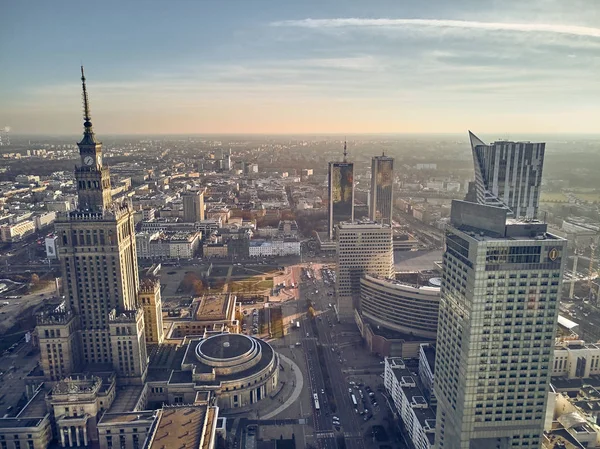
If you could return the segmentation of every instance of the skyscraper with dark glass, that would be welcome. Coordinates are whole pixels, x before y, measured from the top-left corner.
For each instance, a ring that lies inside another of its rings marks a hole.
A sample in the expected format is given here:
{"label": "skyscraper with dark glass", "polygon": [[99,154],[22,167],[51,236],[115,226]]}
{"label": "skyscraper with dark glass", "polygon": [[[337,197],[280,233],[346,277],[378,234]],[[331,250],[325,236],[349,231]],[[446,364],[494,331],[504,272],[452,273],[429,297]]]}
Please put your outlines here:
{"label": "skyscraper with dark glass", "polygon": [[335,230],[337,225],[341,222],[354,221],[354,164],[351,162],[347,162],[347,150],[346,143],[344,143],[344,158],[342,162],[330,162],[328,169],[328,193],[329,199],[328,232],[331,239],[335,238]]}
{"label": "skyscraper with dark glass", "polygon": [[475,190],[477,202],[481,204],[486,204],[505,208],[510,216],[514,218],[537,218],[545,148],[545,143],[498,141],[491,144],[486,144],[469,131],[469,136],[473,155],[475,174]]}
{"label": "skyscraper with dark glass", "polygon": [[393,196],[393,186],[394,174],[393,169],[394,159],[383,154],[382,156],[374,156],[372,159],[371,176],[370,201],[369,217],[371,220],[390,225],[392,224]]}

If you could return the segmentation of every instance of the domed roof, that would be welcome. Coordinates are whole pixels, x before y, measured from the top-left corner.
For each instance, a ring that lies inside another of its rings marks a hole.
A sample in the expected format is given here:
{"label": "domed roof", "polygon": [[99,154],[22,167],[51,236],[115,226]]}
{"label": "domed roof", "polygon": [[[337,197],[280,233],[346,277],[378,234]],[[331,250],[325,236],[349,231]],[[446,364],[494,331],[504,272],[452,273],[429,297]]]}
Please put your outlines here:
{"label": "domed roof", "polygon": [[215,360],[223,360],[236,358],[248,353],[254,348],[253,340],[249,337],[241,334],[218,334],[210,337],[200,343],[198,350],[198,352],[207,358]]}

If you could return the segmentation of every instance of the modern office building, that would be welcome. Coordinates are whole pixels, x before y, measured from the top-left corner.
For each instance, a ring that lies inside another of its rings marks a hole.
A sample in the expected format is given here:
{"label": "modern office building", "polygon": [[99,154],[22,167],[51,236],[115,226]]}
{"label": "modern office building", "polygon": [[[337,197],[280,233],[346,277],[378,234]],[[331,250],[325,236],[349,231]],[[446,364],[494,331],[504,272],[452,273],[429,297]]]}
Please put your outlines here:
{"label": "modern office building", "polygon": [[394,174],[393,170],[394,158],[383,155],[381,156],[373,156],[372,161],[371,176],[370,201],[369,218],[374,221],[391,225],[392,223],[393,197],[393,188]]}
{"label": "modern office building", "polygon": [[475,171],[475,195],[478,203],[506,208],[511,218],[537,218],[545,148],[545,143],[498,141],[488,145],[469,131]]}
{"label": "modern office building", "polygon": [[545,410],[550,379],[563,271],[566,255],[566,240],[548,233],[546,224],[538,221],[509,219],[507,209],[453,200],[450,223],[446,229],[446,250],[444,254],[435,366],[435,394],[437,398],[436,445],[437,449],[540,448],[545,417]]}
{"label": "modern office building", "polygon": [[354,164],[351,162],[347,162],[347,146],[344,142],[344,157],[342,162],[329,162],[328,173],[328,190],[329,204],[328,229],[330,240],[336,236],[336,226],[341,222],[350,222],[354,220]]}
{"label": "modern office building", "polygon": [[193,223],[199,222],[204,220],[205,215],[204,206],[204,191],[190,191],[182,194],[183,208],[183,221]]}
{"label": "modern office building", "polygon": [[435,339],[437,331],[439,305],[440,287],[430,284],[421,285],[398,280],[394,278],[382,278],[374,275],[366,274],[360,279],[360,312],[365,319],[380,327],[399,332],[416,336]]}
{"label": "modern office building", "polygon": [[370,274],[386,278],[392,277],[394,272],[392,230],[391,226],[368,221],[360,222],[341,222],[338,227],[337,275],[336,279],[337,311],[340,316],[350,317],[354,315],[353,311],[358,307],[361,283],[361,277],[366,274]]}

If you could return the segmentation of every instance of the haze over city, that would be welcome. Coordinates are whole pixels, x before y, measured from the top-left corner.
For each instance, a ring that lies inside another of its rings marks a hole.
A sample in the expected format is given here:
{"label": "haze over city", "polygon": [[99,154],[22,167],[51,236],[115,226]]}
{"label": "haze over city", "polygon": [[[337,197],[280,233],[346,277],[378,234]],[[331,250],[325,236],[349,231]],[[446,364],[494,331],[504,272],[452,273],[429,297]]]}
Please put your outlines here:
{"label": "haze over city", "polygon": [[425,4],[391,1],[278,2],[265,0],[214,2],[17,2],[3,9],[0,33],[0,125],[10,125],[14,134],[76,134],[80,104],[76,72],[80,63],[87,67],[95,120],[105,134],[264,133],[463,133],[468,129],[504,135],[519,133],[595,133],[600,116],[598,72],[600,68],[600,16],[593,0],[517,2],[436,1]]}

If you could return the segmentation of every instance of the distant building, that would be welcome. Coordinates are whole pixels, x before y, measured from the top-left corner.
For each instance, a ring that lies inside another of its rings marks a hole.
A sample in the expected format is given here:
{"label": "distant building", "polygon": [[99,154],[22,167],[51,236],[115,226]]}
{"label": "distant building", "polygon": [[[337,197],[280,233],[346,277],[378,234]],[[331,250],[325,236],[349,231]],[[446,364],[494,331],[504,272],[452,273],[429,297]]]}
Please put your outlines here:
{"label": "distant building", "polygon": [[477,203],[506,208],[511,218],[537,218],[545,148],[545,143],[499,141],[487,145],[472,133],[469,133],[475,169],[475,182]]}
{"label": "distant building", "polygon": [[29,219],[13,223],[4,224],[0,226],[0,233],[1,241],[7,243],[16,242],[20,241],[25,237],[30,234],[34,233],[36,228],[33,220]]}
{"label": "distant building", "polygon": [[349,222],[354,221],[354,163],[346,161],[347,154],[346,147],[344,143],[344,158],[343,162],[329,162],[328,173],[328,193],[329,203],[328,230],[330,239],[334,239],[337,225],[341,222]]}
{"label": "distant building", "polygon": [[182,194],[183,204],[183,218],[184,222],[189,222],[193,223],[198,222],[204,220],[204,191],[193,191]]}
{"label": "distant building", "polygon": [[383,155],[381,156],[375,156],[372,158],[371,177],[370,200],[369,202],[370,206],[369,216],[370,220],[377,221],[384,224],[392,225],[393,197],[393,189],[394,173],[393,169],[394,159]]}

